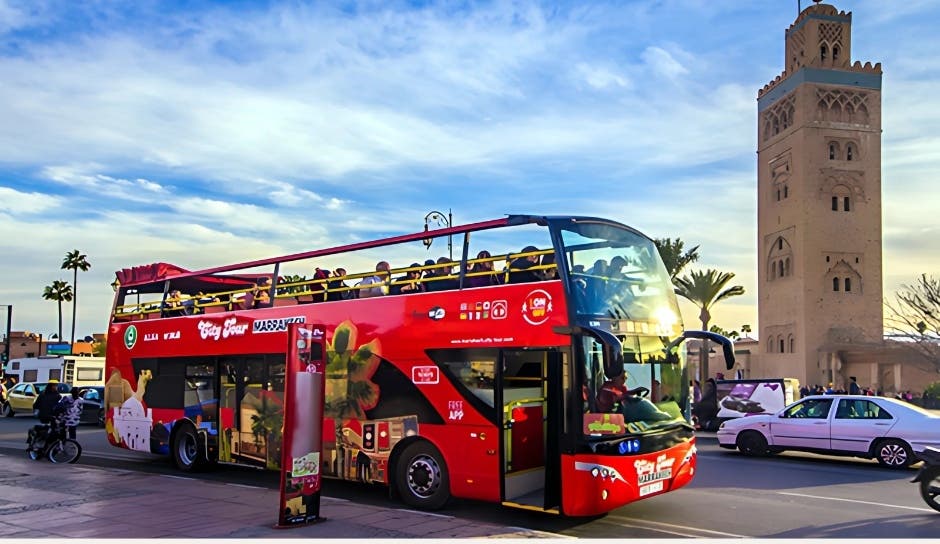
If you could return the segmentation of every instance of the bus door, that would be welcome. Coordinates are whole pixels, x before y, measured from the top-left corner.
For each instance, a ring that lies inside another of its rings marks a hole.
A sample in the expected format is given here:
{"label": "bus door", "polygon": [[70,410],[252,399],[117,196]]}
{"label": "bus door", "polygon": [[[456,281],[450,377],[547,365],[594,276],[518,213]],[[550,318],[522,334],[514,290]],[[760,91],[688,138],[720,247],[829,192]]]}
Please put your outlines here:
{"label": "bus door", "polygon": [[258,355],[244,355],[220,358],[219,447],[219,460],[272,468],[278,466],[280,461],[277,453],[281,439],[281,429],[283,421],[284,373],[284,356]]}
{"label": "bus door", "polygon": [[552,510],[557,508],[559,501],[557,477],[560,469],[560,457],[558,451],[558,437],[551,437],[548,429],[558,429],[561,421],[552,421],[555,417],[551,407],[560,403],[554,397],[561,392],[560,354],[553,350],[503,350],[497,376],[497,386],[502,409],[498,411],[501,419],[502,439],[501,467],[503,482],[503,502],[510,505],[540,510]]}

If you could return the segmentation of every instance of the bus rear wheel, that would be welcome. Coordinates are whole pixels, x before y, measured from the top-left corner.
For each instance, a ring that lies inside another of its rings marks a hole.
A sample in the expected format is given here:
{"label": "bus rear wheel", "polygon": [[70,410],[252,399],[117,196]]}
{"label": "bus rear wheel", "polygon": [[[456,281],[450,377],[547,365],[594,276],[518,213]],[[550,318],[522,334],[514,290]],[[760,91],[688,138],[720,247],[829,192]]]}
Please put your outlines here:
{"label": "bus rear wheel", "polygon": [[173,437],[172,444],[172,453],[174,462],[178,469],[185,472],[193,472],[197,470],[201,467],[201,452],[195,429],[191,424],[183,424],[176,432]]}
{"label": "bus rear wheel", "polygon": [[443,507],[450,498],[449,483],[449,473],[441,455],[437,449],[429,443],[424,441],[418,441],[407,446],[399,458],[396,469],[396,487],[401,498],[407,505],[424,510],[437,510]]}

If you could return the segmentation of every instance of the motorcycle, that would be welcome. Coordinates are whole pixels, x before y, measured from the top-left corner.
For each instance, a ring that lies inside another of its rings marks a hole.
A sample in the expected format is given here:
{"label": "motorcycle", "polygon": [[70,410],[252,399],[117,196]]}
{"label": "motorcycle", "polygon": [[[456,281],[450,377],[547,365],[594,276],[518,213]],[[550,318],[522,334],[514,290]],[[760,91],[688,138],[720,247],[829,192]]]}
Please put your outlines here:
{"label": "motorcycle", "polygon": [[927,447],[923,451],[914,453],[923,463],[912,483],[919,483],[921,498],[933,509],[940,512],[940,449],[931,447]]}
{"label": "motorcycle", "polygon": [[54,424],[41,424],[35,426],[28,431],[26,451],[31,460],[38,460],[46,456],[52,463],[76,463],[83,450],[77,441],[66,437],[65,425],[59,423]]}

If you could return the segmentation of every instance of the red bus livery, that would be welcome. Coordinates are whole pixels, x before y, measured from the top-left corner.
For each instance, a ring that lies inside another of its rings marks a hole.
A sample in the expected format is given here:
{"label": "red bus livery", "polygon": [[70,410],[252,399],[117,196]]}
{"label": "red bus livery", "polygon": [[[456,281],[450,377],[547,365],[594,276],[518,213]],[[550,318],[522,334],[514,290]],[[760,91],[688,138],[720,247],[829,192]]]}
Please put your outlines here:
{"label": "red bus livery", "polygon": [[[730,341],[711,332],[683,330],[673,285],[652,241],[632,228],[603,218],[515,216],[195,271],[160,262],[121,270],[110,322],[105,395],[107,436],[114,446],[171,456],[180,470],[196,470],[218,462],[280,469],[283,426],[284,378],[289,323],[314,323],[325,326],[325,398],[319,473],[325,477],[384,484],[406,504],[422,509],[439,509],[452,497],[475,499],[572,516],[594,516],[646,497],[674,490],[692,481],[696,457],[683,338],[698,337],[720,342],[732,363]],[[422,259],[437,239],[461,240],[456,258]]]}

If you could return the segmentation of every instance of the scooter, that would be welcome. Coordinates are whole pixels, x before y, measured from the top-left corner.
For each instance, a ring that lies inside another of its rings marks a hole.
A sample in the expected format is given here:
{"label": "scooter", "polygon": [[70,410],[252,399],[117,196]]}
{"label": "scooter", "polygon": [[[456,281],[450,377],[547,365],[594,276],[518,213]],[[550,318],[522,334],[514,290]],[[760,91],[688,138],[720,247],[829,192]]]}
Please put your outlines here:
{"label": "scooter", "polygon": [[920,492],[924,501],[933,509],[940,512],[940,449],[931,447],[927,447],[922,451],[915,454],[923,463],[917,474],[911,482],[920,484]]}

